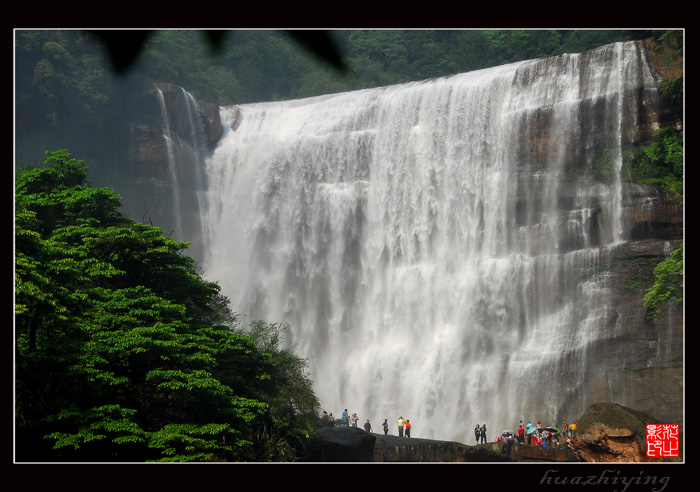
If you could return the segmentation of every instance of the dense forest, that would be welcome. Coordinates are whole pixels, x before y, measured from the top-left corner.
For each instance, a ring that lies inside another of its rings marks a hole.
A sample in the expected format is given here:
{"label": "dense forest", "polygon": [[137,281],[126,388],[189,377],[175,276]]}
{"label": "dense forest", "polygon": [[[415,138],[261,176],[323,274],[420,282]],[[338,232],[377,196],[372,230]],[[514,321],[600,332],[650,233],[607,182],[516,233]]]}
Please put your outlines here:
{"label": "dense forest", "polygon": [[48,153],[44,168],[20,173],[16,180],[15,299],[16,457],[18,461],[303,461],[308,433],[319,425],[319,407],[302,360],[278,345],[286,327],[254,320],[245,324],[231,311],[217,284],[203,280],[195,270],[194,259],[182,253],[189,245],[171,240],[157,227],[136,223],[118,213],[120,197],[110,189],[89,186],[86,174],[87,165],[64,150]]}
{"label": "dense forest", "polygon": [[[279,346],[286,327],[261,320],[241,320],[215,283],[206,282],[197,272],[195,259],[185,254],[189,243],[173,241],[157,227],[138,223],[120,213],[120,198],[111,188],[91,186],[90,171],[98,174],[122,110],[122,97],[136,81],[176,83],[199,99],[222,105],[289,99],[394,84],[480,69],[520,60],[588,50],[615,41],[650,37],[673,45],[682,57],[682,32],[521,30],[406,30],[332,31],[331,39],[343,59],[344,69],[333,68],[282,31],[230,31],[216,48],[201,31],[160,31],[148,36],[128,72],[116,77],[103,46],[93,34],[74,30],[29,30],[15,32],[15,309],[16,459],[24,461],[304,461],[309,433],[319,425],[319,405],[305,371],[305,361]],[[683,128],[660,128],[655,139],[628,160],[625,171],[631,179],[661,187],[683,203]],[[652,309],[671,294],[667,284],[682,274],[682,250],[657,272],[660,282],[645,300]],[[681,78],[669,81],[664,90],[682,99]]]}

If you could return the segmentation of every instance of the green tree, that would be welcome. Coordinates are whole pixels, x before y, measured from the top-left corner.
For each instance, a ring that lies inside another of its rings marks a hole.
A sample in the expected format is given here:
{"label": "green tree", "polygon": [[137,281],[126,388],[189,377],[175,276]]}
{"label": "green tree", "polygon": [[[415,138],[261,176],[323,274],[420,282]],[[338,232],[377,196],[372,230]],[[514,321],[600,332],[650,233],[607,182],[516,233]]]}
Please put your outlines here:
{"label": "green tree", "polygon": [[[48,152],[46,167],[19,174],[16,181],[16,221],[15,284],[17,453],[20,460],[53,461],[176,461],[257,460],[268,436],[275,434],[286,452],[274,454],[276,459],[293,459],[304,450],[296,432],[308,432],[310,421],[274,417],[287,411],[293,396],[277,385],[288,385],[291,380],[276,375],[298,373],[301,360],[268,344],[260,351],[255,340],[238,329],[237,316],[231,312],[217,284],[204,281],[195,271],[195,260],[183,253],[189,244],[172,240],[156,227],[135,223],[118,213],[119,197],[109,189],[88,186],[84,162],[73,159],[67,151]],[[293,416],[316,415],[317,405],[308,380],[303,380],[307,397],[303,406],[293,405]]]}
{"label": "green tree", "polygon": [[308,430],[321,426],[318,415],[319,403],[312,389],[312,384],[305,370],[307,366],[306,361],[295,355],[292,351],[281,347],[285,335],[289,328],[286,324],[255,321],[250,324],[246,331],[255,342],[257,347],[265,354],[270,365],[267,378],[261,381],[260,394],[270,408],[265,425],[260,429],[262,446],[258,446],[258,460],[263,461],[285,461],[292,456],[297,456],[300,450],[304,451],[304,444],[309,437]]}
{"label": "green tree", "polygon": [[663,261],[656,266],[654,271],[656,278],[654,285],[649,289],[643,299],[644,305],[648,308],[647,317],[649,321],[656,321],[661,311],[661,305],[668,302],[683,303],[683,280],[684,270],[683,247],[674,251]]}

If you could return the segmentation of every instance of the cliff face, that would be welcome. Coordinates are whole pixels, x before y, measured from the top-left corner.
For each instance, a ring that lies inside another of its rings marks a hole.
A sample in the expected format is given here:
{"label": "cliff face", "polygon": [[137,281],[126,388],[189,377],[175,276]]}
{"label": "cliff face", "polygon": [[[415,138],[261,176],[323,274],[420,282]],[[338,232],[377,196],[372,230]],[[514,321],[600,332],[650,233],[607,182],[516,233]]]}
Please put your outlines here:
{"label": "cliff face", "polygon": [[[561,375],[564,387],[572,388],[566,402],[557,412],[567,420],[581,414],[588,406],[598,402],[624,402],[625,406],[652,413],[664,423],[683,423],[683,396],[684,320],[682,304],[666,303],[662,308],[662,314],[653,324],[647,320],[647,310],[642,302],[645,293],[655,282],[654,267],[683,244],[684,234],[683,208],[654,187],[624,182],[621,186],[621,242],[599,247],[601,268],[595,274],[610,291],[611,302],[605,332],[587,352],[570,354],[570,363],[564,365]],[[635,142],[646,142],[657,128],[669,126],[682,127],[682,108],[678,100],[661,91],[656,104],[651,104],[651,95],[642,95],[638,109],[639,121],[634,125]],[[682,60],[670,56],[667,48],[647,42],[645,54],[651,60],[658,80],[667,81],[682,76]],[[564,179],[557,198],[562,204],[573,202],[581,182],[571,169],[571,179]],[[552,147],[552,142],[536,140],[537,135],[530,135],[525,141],[536,142],[543,151]],[[573,250],[580,246],[572,242],[562,241],[562,246]],[[588,361],[584,377],[579,369],[581,360]],[[600,177],[590,179],[591,186],[595,186]],[[566,183],[578,184],[567,189]],[[632,107],[633,97],[626,105]],[[656,112],[648,111],[653,106]],[[594,212],[593,221],[598,220]]]}
{"label": "cliff face", "polygon": [[[169,156],[168,144],[165,133],[169,133],[171,141],[177,146],[201,145],[210,151],[216,144],[223,130],[217,105],[201,101],[197,101],[197,108],[190,107],[187,95],[182,88],[170,83],[159,83],[146,86],[141,93],[134,95],[130,137],[129,154],[132,171],[143,170],[143,174],[149,176],[155,175],[160,178],[165,179],[169,177],[167,170]],[[193,125],[202,127],[204,136],[201,142],[193,141]]]}
{"label": "cliff face", "polygon": [[[626,202],[626,233],[627,241],[600,249],[601,264],[605,265],[597,275],[604,277],[612,298],[606,331],[585,354],[571,354],[570,373],[565,370],[562,375],[566,387],[573,388],[572,397],[559,411],[565,420],[581,415],[582,409],[596,402],[619,401],[630,407],[653,413],[665,423],[683,423],[683,394],[684,322],[682,304],[668,303],[662,306],[662,314],[653,324],[647,320],[647,309],[643,304],[644,294],[655,282],[654,267],[683,244],[683,230],[682,207],[654,192],[651,188],[628,185],[635,193]],[[588,361],[584,378],[577,369],[582,358]]]}

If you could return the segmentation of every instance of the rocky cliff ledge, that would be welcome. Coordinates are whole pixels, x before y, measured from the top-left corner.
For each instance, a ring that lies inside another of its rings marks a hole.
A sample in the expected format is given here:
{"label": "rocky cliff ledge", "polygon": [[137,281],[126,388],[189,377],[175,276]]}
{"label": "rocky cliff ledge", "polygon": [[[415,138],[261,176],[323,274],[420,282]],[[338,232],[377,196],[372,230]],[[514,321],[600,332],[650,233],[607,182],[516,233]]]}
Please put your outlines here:
{"label": "rocky cliff ledge", "polygon": [[578,456],[562,447],[545,448],[527,445],[513,444],[509,455],[503,452],[503,442],[493,442],[477,445],[466,445],[458,442],[416,438],[407,438],[366,432],[358,428],[344,427],[320,428],[316,433],[316,437],[311,448],[311,462],[377,462],[466,463],[518,462],[522,461],[543,462],[569,462],[582,461]]}
{"label": "rocky cliff ledge", "polygon": [[318,429],[310,447],[310,462],[434,462],[438,463],[495,462],[642,462],[681,461],[683,457],[673,458],[648,458],[645,451],[646,425],[660,423],[657,419],[647,414],[623,407],[614,403],[598,403],[591,405],[579,421],[579,430],[575,439],[576,453],[565,448],[565,439],[561,439],[561,446],[548,448],[513,443],[509,454],[503,453],[503,442],[494,442],[478,445],[466,445],[462,443],[418,438],[408,438],[366,432],[358,428],[346,427],[330,427]]}

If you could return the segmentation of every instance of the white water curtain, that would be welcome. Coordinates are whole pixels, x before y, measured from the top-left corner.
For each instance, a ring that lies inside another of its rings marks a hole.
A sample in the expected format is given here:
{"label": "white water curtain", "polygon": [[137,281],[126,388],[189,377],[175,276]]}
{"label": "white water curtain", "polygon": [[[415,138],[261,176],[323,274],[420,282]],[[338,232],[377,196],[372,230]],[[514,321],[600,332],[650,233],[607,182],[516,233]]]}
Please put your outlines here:
{"label": "white water curtain", "polygon": [[[386,417],[393,424],[400,415],[413,423],[413,436],[473,443],[473,426],[487,423],[490,441],[503,429],[516,427],[520,420],[553,425],[580,415],[562,414],[565,402],[577,401],[581,406],[566,410],[583,412],[585,400],[577,391],[575,376],[586,371],[586,350],[610,322],[606,276],[601,264],[605,246],[621,241],[619,169],[623,143],[622,120],[635,119],[620,95],[653,82],[636,43],[620,43],[601,48],[592,53],[529,61],[432,80],[300,100],[220,108],[223,121],[231,126],[234,113],[241,119],[235,130],[229,130],[206,163],[207,190],[203,217],[206,277],[219,283],[236,311],[254,320],[289,323],[289,345],[309,362],[309,371],[323,408],[338,416],[346,408],[377,428]],[[571,184],[571,169],[592,169],[604,148],[612,162],[612,179],[594,180],[585,171]]]}

